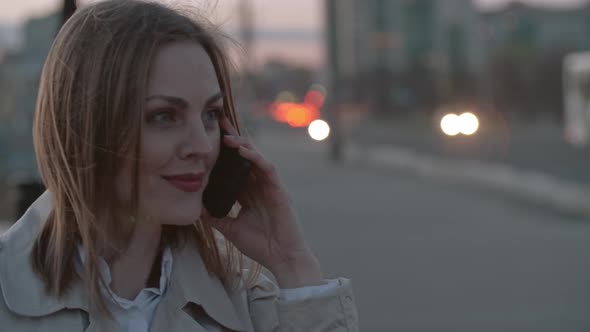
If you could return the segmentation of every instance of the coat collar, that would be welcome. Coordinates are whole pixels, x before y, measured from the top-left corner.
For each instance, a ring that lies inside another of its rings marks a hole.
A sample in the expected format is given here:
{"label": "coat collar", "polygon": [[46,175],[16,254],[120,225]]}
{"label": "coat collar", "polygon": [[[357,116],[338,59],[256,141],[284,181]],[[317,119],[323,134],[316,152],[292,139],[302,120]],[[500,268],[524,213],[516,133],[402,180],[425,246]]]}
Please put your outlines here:
{"label": "coat collar", "polygon": [[[60,299],[46,293],[42,281],[33,270],[30,258],[34,242],[51,210],[51,194],[47,191],[37,199],[20,219],[8,230],[0,236],[0,287],[7,307],[13,312],[23,316],[36,317],[48,315],[64,309],[79,309],[89,312],[89,303],[86,290],[81,279],[77,278],[66,294]],[[218,278],[209,274],[195,244],[188,240],[184,246],[172,250],[173,261],[170,288],[161,301],[166,303],[167,311],[180,311],[189,303],[200,305],[209,316],[225,327],[237,331],[245,330],[244,325],[237,312],[231,296]]]}
{"label": "coat collar", "polygon": [[232,300],[234,294],[227,290],[218,278],[209,274],[194,242],[187,241],[183,247],[173,249],[173,257],[172,272],[169,297],[176,303],[172,304],[174,310],[182,309],[186,304],[191,303],[201,306],[209,316],[225,327],[235,331],[245,331],[244,325],[236,310],[236,304]]}

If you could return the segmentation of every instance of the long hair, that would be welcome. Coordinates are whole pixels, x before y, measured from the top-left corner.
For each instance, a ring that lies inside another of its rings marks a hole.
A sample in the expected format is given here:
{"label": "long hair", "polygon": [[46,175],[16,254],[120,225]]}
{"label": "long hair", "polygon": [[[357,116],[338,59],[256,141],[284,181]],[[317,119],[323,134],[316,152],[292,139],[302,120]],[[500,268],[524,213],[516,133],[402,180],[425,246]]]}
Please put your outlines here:
{"label": "long hair", "polygon": [[[77,244],[82,245],[85,253],[84,278],[92,303],[103,312],[110,314],[101,295],[98,258],[106,250],[122,251],[133,230],[133,223],[128,222],[130,216],[137,212],[141,127],[148,80],[152,63],[157,51],[165,44],[177,41],[195,41],[205,49],[211,60],[224,98],[225,115],[238,128],[230,84],[229,61],[222,46],[220,31],[201,17],[159,4],[137,0],[107,0],[79,10],[62,27],[52,46],[42,72],[34,124],[34,141],[39,170],[44,183],[53,196],[52,210],[34,245],[32,256],[33,267],[43,280],[47,291],[58,297],[62,296],[75,278],[74,260]],[[221,247],[213,229],[197,220],[191,232],[180,231],[184,226],[164,228],[162,241],[177,246],[180,239],[196,241],[207,270],[228,285],[242,269],[245,259],[228,241],[222,241],[225,247]],[[132,193],[131,203],[124,206],[113,193],[113,186],[124,157],[133,160]],[[248,278],[248,283],[255,279],[261,268],[255,263]]]}

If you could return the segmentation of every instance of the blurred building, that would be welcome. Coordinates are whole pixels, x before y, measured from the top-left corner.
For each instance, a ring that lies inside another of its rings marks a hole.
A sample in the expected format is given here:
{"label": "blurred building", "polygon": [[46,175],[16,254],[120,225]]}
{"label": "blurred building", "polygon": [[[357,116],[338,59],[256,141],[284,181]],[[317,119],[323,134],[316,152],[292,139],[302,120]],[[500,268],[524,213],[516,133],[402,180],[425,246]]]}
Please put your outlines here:
{"label": "blurred building", "polygon": [[558,49],[565,49],[586,50],[590,49],[590,3],[577,8],[563,9],[555,9],[536,7],[516,2],[501,9],[482,13],[481,18],[485,25],[488,42],[488,48],[494,50],[508,46],[517,46],[523,48],[529,48],[536,52],[546,52]]}
{"label": "blurred building", "polygon": [[360,102],[369,105],[375,114],[402,114],[411,111],[433,110],[440,103],[491,98],[493,86],[487,83],[497,51],[506,48],[528,49],[537,56],[544,52],[551,52],[557,49],[577,50],[590,49],[590,5],[572,10],[549,10],[518,4],[514,4],[491,12],[480,12],[471,0],[326,0],[328,58],[332,87],[340,102]]}
{"label": "blurred building", "polygon": [[431,0],[327,0],[328,30],[328,50],[333,82],[341,100],[351,99],[356,102],[368,102],[376,113],[389,113],[433,106],[440,95],[448,92],[465,77],[478,75],[486,58],[478,35],[479,27],[478,13],[470,0],[437,1]]}
{"label": "blurred building", "polygon": [[3,150],[0,156],[0,180],[6,180],[10,177],[14,181],[19,181],[38,178],[32,140],[32,120],[36,105],[37,92],[40,74],[61,17],[57,14],[48,16],[32,19],[26,22],[23,28],[23,39],[22,46],[19,50],[8,53],[0,64],[0,86],[4,88],[0,89],[0,103],[2,107],[0,113],[0,145]]}
{"label": "blurred building", "polygon": [[564,57],[571,52],[590,50],[590,4],[581,5],[576,8],[562,9],[554,9],[530,6],[519,3],[514,3],[498,10],[482,13],[481,17],[484,27],[488,56],[488,72],[483,78],[486,83],[487,94],[495,106],[505,112],[520,116],[535,117],[542,114],[548,114],[560,119],[563,115],[563,90],[562,69]]}

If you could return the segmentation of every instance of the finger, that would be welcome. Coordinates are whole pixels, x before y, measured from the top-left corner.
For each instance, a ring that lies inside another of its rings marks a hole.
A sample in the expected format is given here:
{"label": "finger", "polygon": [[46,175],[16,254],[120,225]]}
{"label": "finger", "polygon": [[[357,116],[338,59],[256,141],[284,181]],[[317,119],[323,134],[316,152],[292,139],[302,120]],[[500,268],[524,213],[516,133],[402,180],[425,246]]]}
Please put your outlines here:
{"label": "finger", "polygon": [[220,123],[223,129],[225,129],[228,134],[236,136],[239,136],[239,134],[237,130],[232,124],[227,116],[225,116],[221,118]]}
{"label": "finger", "polygon": [[241,191],[240,191],[237,197],[237,200],[243,209],[247,209],[252,207],[255,201],[252,197],[251,193],[247,190],[243,190]]}
{"label": "finger", "polygon": [[253,144],[252,143],[248,138],[240,136],[226,135],[224,135],[224,142],[230,146],[233,147],[237,148],[240,146],[244,146],[250,149],[255,149]]}
{"label": "finger", "polygon": [[261,170],[263,175],[269,180],[277,185],[280,181],[278,181],[278,175],[275,168],[273,164],[268,161],[256,150],[247,148],[241,145],[238,150],[239,154],[245,158],[251,161],[255,164],[257,168]]}

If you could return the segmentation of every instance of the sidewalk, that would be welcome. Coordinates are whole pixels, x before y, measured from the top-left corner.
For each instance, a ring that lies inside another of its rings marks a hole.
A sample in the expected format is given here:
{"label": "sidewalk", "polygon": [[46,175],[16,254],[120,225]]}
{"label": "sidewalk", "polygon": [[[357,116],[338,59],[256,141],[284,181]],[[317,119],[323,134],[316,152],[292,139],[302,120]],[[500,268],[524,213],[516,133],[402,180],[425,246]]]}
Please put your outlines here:
{"label": "sidewalk", "polygon": [[0,234],[4,233],[10,226],[9,222],[5,221],[0,221]]}
{"label": "sidewalk", "polygon": [[[554,131],[552,135],[543,135],[543,130],[532,126],[525,136],[517,138],[516,147],[511,146],[516,159],[486,160],[479,155],[449,153],[430,143],[432,133],[415,132],[413,127],[404,127],[402,123],[390,127],[384,124],[369,128],[372,124],[364,123],[356,128],[365,128],[364,132],[372,134],[364,137],[353,129],[347,133],[343,154],[346,163],[370,169],[392,171],[503,194],[512,199],[516,199],[564,214],[586,217],[590,217],[590,167],[581,167],[590,160],[590,154],[572,147],[564,148],[565,142],[556,142]],[[259,138],[267,144],[276,144],[315,153],[328,155],[329,143],[312,141],[304,131],[282,130],[275,128],[265,128]],[[532,136],[539,135],[544,142],[538,145],[528,135]],[[520,150],[529,151],[527,155],[519,156]],[[479,153],[478,146],[466,146]],[[563,163],[564,159],[570,159],[570,163]],[[528,138],[530,146],[525,145]],[[552,155],[560,156],[552,159]],[[573,168],[576,172],[569,172]]]}
{"label": "sidewalk", "polygon": [[471,141],[467,139],[454,140],[442,138],[435,127],[398,124],[366,123],[354,129],[349,134],[345,152],[347,160],[352,163],[394,170],[425,177],[438,179],[498,192],[567,214],[590,216],[590,152],[586,149],[575,148],[563,140],[560,126],[552,123],[542,123],[516,128],[510,128],[506,125],[499,130],[482,133]]}
{"label": "sidewalk", "polygon": [[567,181],[551,175],[534,170],[521,170],[504,164],[487,164],[476,161],[460,160],[451,161],[414,152],[408,149],[391,146],[361,146],[351,143],[346,147],[346,160],[354,164],[403,172],[421,177],[432,178],[458,184],[473,186],[482,189],[503,193],[522,200],[556,210],[562,213],[586,216],[590,216],[590,188]]}
{"label": "sidewalk", "polygon": [[590,148],[573,146],[566,142],[561,124],[548,119],[532,123],[497,121],[484,127],[473,137],[449,137],[442,135],[437,123],[425,119],[418,121],[403,120],[382,122],[369,121],[357,126],[347,134],[353,143],[370,146],[379,145],[402,147],[411,151],[450,160],[472,160],[484,163],[501,164],[524,170],[533,170],[572,182],[590,186]]}

